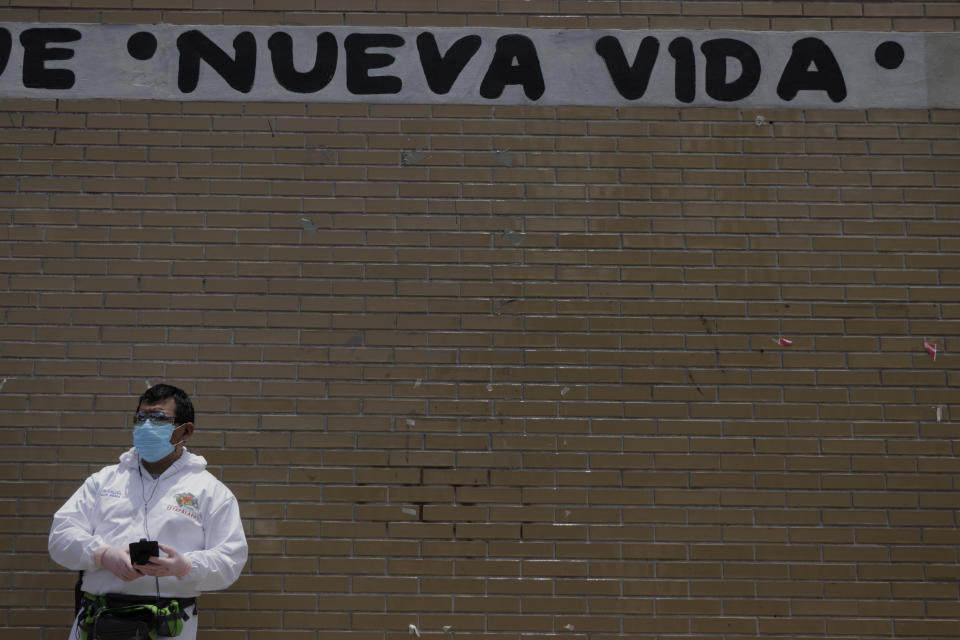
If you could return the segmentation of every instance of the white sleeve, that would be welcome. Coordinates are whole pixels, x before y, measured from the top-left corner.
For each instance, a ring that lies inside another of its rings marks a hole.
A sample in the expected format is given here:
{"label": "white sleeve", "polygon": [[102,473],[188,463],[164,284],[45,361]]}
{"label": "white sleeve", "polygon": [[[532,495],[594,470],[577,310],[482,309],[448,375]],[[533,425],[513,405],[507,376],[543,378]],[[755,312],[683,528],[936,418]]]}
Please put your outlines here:
{"label": "white sleeve", "polygon": [[70,570],[91,570],[95,568],[94,551],[105,543],[93,534],[94,528],[91,517],[96,504],[97,488],[96,482],[91,475],[84,483],[64,504],[54,515],[48,540],[48,548],[51,558],[58,564]]}
{"label": "white sleeve", "polygon": [[246,562],[248,550],[237,501],[231,494],[215,511],[205,516],[205,549],[187,552],[183,554],[191,561],[191,569],[188,575],[183,578],[183,582],[193,585],[197,592],[220,590],[228,587],[238,578]]}

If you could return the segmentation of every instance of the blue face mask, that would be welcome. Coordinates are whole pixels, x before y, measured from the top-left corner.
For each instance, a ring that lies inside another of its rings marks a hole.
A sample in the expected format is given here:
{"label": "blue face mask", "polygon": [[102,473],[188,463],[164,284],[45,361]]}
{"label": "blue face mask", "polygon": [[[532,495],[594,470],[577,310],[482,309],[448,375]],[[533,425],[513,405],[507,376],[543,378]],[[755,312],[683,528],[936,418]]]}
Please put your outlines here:
{"label": "blue face mask", "polygon": [[158,423],[148,419],[134,427],[133,439],[135,448],[142,459],[148,462],[156,462],[170,455],[175,450],[175,445],[170,442],[173,433],[176,428],[172,423]]}

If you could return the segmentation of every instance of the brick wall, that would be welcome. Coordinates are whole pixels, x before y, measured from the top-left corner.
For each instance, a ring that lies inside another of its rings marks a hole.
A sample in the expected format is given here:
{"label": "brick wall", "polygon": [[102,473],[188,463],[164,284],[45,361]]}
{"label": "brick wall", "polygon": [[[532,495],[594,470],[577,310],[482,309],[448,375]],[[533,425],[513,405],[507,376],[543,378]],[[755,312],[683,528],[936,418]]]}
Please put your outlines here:
{"label": "brick wall", "polygon": [[[960,299],[960,112],[682,109],[10,100],[0,102],[0,376],[2,625],[18,640],[63,639],[69,623],[74,575],[52,564],[45,551],[50,515],[90,472],[114,460],[130,442],[129,415],[145,385],[167,380],[189,390],[199,409],[194,446],[241,499],[251,558],[236,586],[203,598],[203,639],[372,639],[432,638],[937,638],[958,634],[958,445],[956,433]],[[234,2],[1,1],[4,21],[654,28],[956,31],[960,2],[465,2],[397,0]]]}

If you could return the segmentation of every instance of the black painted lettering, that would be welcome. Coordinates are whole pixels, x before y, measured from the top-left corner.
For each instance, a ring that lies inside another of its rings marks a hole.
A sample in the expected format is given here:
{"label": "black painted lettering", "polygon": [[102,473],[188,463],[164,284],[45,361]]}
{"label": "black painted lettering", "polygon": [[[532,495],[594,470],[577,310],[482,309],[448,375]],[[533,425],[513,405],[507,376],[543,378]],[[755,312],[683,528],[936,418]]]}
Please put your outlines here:
{"label": "black painted lettering", "polygon": [[633,63],[629,66],[620,41],[615,36],[604,36],[598,40],[595,46],[596,51],[605,61],[607,69],[616,88],[620,95],[629,100],[634,100],[643,96],[647,90],[652,71],[659,52],[659,41],[651,36],[645,37],[641,42],[636,56]]}
{"label": "black painted lettering", "polygon": [[75,82],[75,74],[67,69],[47,69],[45,62],[55,60],[68,60],[74,57],[74,50],[60,47],[47,48],[48,43],[63,43],[81,40],[81,34],[78,30],[70,28],[32,28],[21,32],[20,41],[24,49],[24,55],[22,71],[22,79],[24,87],[51,90],[72,88]]}
{"label": "black painted lettering", "polygon": [[12,48],[12,38],[10,32],[5,28],[0,27],[0,75],[2,75],[7,65]]}
{"label": "black painted lettering", "polygon": [[787,101],[793,100],[799,91],[824,91],[835,104],[845,99],[847,94],[844,77],[839,65],[830,48],[819,38],[808,37],[797,41],[793,46],[791,56],[784,69],[777,87],[777,95]]}
{"label": "black painted lettering", "polygon": [[480,91],[481,96],[488,99],[500,98],[506,85],[522,85],[525,95],[532,100],[538,100],[545,91],[545,84],[540,63],[534,43],[530,38],[522,35],[505,35],[498,39],[493,58],[481,84]]}
{"label": "black painted lettering", "polygon": [[350,34],[345,38],[347,90],[354,95],[397,94],[402,90],[402,80],[395,76],[386,75],[380,76],[370,76],[368,71],[390,66],[395,60],[395,56],[385,53],[367,53],[370,48],[398,48],[404,45],[405,41],[401,36],[393,34],[363,34]]}
{"label": "black painted lettering", "polygon": [[[761,65],[759,57],[755,50],[748,44],[735,39],[721,38],[707,41],[702,44],[701,49],[706,57],[705,79],[705,90],[708,95],[718,101],[731,102],[743,99],[750,95],[758,85],[761,74]],[[736,80],[728,81],[728,61],[732,57],[740,63],[740,75]]]}
{"label": "black painted lettering", "polygon": [[234,38],[233,43],[235,54],[233,58],[201,32],[196,29],[182,33],[177,39],[179,55],[178,88],[182,93],[192,93],[198,85],[200,72],[200,64],[203,60],[234,89],[244,93],[250,92],[254,84],[256,65],[256,40],[251,32],[242,32]]}
{"label": "black painted lettering", "polygon": [[469,35],[459,39],[449,48],[446,54],[441,55],[434,35],[428,31],[419,35],[416,41],[423,71],[429,87],[436,94],[444,95],[448,93],[466,65],[478,51],[482,43],[481,37],[477,35]]}
{"label": "black painted lettering", "polygon": [[670,54],[675,60],[675,77],[674,81],[676,98],[682,102],[687,103],[693,102],[696,96],[696,69],[694,53],[692,42],[688,38],[678,37],[671,42],[668,48]]}
{"label": "black painted lettering", "polygon": [[268,40],[274,76],[280,85],[290,91],[297,93],[314,93],[327,86],[335,74],[338,56],[338,46],[335,36],[329,32],[320,33],[316,39],[316,53],[313,68],[307,72],[300,72],[295,69],[293,58],[293,38],[285,32],[276,32]]}

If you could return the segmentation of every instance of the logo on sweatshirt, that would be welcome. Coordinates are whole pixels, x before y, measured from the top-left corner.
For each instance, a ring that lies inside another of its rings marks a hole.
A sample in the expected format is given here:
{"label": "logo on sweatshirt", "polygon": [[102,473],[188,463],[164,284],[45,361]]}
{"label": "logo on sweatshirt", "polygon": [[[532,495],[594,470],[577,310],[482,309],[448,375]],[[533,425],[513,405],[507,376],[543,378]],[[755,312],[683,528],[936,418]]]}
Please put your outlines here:
{"label": "logo on sweatshirt", "polygon": [[199,521],[199,501],[192,493],[186,492],[184,493],[179,493],[174,496],[177,506],[171,505],[167,505],[167,510],[185,515]]}
{"label": "logo on sweatshirt", "polygon": [[190,493],[178,493],[175,497],[178,506],[183,507],[191,507],[195,509],[199,509],[199,504],[197,498]]}

